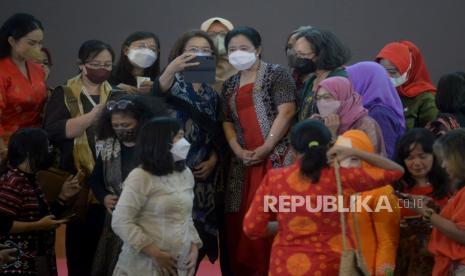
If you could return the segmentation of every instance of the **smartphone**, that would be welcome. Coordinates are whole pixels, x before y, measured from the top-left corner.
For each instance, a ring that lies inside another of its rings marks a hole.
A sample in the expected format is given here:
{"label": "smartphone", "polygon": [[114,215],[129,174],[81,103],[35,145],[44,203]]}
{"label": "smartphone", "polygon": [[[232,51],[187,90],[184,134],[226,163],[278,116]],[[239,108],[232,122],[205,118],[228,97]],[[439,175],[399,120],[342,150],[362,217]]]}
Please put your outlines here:
{"label": "smartphone", "polygon": [[216,67],[216,60],[214,56],[197,56],[188,63],[194,63],[198,62],[199,64],[195,66],[186,67],[182,73],[186,82],[195,83],[208,83],[212,84],[215,83]]}

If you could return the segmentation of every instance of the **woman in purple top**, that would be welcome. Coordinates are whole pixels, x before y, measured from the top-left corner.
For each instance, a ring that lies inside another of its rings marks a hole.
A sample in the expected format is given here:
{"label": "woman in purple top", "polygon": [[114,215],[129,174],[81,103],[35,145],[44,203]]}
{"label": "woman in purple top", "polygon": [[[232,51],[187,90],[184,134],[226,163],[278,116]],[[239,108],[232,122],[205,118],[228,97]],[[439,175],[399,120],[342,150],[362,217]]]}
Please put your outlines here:
{"label": "woman in purple top", "polygon": [[369,116],[376,120],[380,127],[383,134],[386,151],[389,158],[393,157],[397,140],[404,134],[406,128],[403,109],[401,101],[396,90],[392,84],[388,75],[382,66],[374,62],[367,61],[354,64],[346,68],[349,77],[356,92],[362,96],[363,105],[369,111]]}

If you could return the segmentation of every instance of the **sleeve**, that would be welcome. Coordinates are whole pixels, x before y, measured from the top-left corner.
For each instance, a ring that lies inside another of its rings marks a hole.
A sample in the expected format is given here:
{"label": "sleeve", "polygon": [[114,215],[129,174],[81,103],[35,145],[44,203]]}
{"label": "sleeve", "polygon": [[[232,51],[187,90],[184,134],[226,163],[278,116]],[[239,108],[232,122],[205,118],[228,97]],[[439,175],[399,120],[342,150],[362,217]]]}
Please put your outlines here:
{"label": "sleeve", "polygon": [[64,96],[64,92],[63,88],[59,85],[52,93],[46,108],[44,120],[44,128],[47,132],[52,143],[53,144],[58,144],[62,141],[69,140],[66,136],[66,121],[72,117],[69,111],[66,106]]}
{"label": "sleeve", "polygon": [[248,237],[252,239],[256,239],[264,237],[267,235],[267,226],[269,221],[272,221],[275,216],[277,200],[273,200],[273,197],[271,187],[272,184],[270,179],[273,178],[269,175],[272,173],[270,170],[264,178],[261,183],[255,194],[254,198],[249,209],[244,218],[243,225],[243,231]]}
{"label": "sleeve", "polygon": [[[6,95],[7,85],[4,77],[0,76],[0,117],[2,117],[3,110],[5,109],[6,105]],[[3,128],[3,126],[0,122],[0,137],[4,137],[2,136],[5,135]]]}
{"label": "sleeve", "polygon": [[4,215],[9,216],[14,218],[18,216],[22,206],[23,202],[23,192],[24,182],[21,180],[10,179],[3,182],[0,188],[0,215]]}
{"label": "sleeve", "polygon": [[170,92],[175,83],[176,83],[177,79],[176,76],[171,86],[166,93],[163,93],[160,87],[159,81],[159,77],[155,77],[157,78],[153,81],[152,90],[152,96],[162,97],[167,96],[171,94]]}
{"label": "sleeve", "polygon": [[386,153],[388,158],[393,158],[395,151],[396,144],[398,137],[402,137],[403,133],[399,133],[400,130],[397,125],[394,121],[394,118],[390,116],[388,112],[391,112],[387,109],[381,108],[374,108],[369,112],[369,116],[373,118],[377,122],[381,129],[382,136],[383,136]]}
{"label": "sleeve", "polygon": [[113,213],[112,220],[112,228],[117,235],[125,242],[134,248],[138,253],[145,247],[153,243],[155,241],[148,236],[137,222],[137,218],[140,211],[147,202],[151,183],[150,178],[140,169],[134,169],[128,176],[125,182],[125,185],[120,198]]}
{"label": "sleeve", "polygon": [[372,168],[368,169],[360,168],[341,168],[341,177],[342,185],[346,188],[352,189],[353,191],[358,192],[369,190],[383,186],[387,183],[392,183],[396,181],[402,177],[402,172],[395,170],[386,170],[378,168]]}
{"label": "sleeve", "polygon": [[459,229],[464,230],[465,230],[465,204],[463,204],[465,201],[465,188],[462,188],[458,193],[462,194],[459,197],[457,194],[455,199],[453,199],[454,209],[451,220],[456,224]]}
{"label": "sleeve", "polygon": [[88,183],[93,192],[100,203],[103,204],[105,196],[109,195],[111,193],[105,189],[105,182],[103,172],[103,161],[100,154],[97,160],[93,169],[92,173],[88,179]]}
{"label": "sleeve", "polygon": [[[188,216],[189,216],[189,219],[188,224],[189,222],[188,230],[191,241],[192,242],[196,244],[198,248],[200,248],[204,245],[199,235],[194,223],[193,218],[193,208]],[[184,173],[188,174],[187,178],[189,179],[190,187],[192,187],[190,191],[192,198],[193,201],[194,197],[194,193],[193,189],[195,185],[195,180],[191,170],[188,168],[186,168],[186,172]]]}
{"label": "sleeve", "polygon": [[296,103],[296,87],[295,82],[290,73],[281,66],[277,66],[276,73],[275,71],[276,76],[273,83],[272,90],[272,96],[275,106],[278,106],[285,103]]}
{"label": "sleeve", "polygon": [[376,153],[377,153],[383,156],[386,156],[386,151],[384,143],[383,135],[379,125],[378,124],[374,119],[369,116],[362,118],[360,125],[359,123],[357,127],[354,128],[360,130],[366,133],[373,145],[374,145]]}
{"label": "sleeve", "polygon": [[424,99],[423,99],[418,111],[418,119],[419,127],[423,127],[429,122],[437,118],[438,112],[435,101],[435,96],[431,93],[425,93]]}
{"label": "sleeve", "polygon": [[374,199],[379,205],[381,199],[388,200],[388,204],[393,208],[391,210],[383,209],[376,210],[371,214],[373,220],[375,233],[377,242],[375,268],[376,266],[376,275],[384,276],[385,275],[390,275],[394,272],[396,260],[397,249],[399,241],[400,229],[400,211],[398,207],[398,199],[393,194],[393,190],[391,186],[386,186],[386,188],[381,188],[379,194]]}
{"label": "sleeve", "polygon": [[226,122],[232,122],[231,112],[230,111],[229,102],[227,94],[228,89],[229,85],[229,80],[225,82],[224,83],[222,89],[221,96],[220,94],[221,108],[221,121]]}

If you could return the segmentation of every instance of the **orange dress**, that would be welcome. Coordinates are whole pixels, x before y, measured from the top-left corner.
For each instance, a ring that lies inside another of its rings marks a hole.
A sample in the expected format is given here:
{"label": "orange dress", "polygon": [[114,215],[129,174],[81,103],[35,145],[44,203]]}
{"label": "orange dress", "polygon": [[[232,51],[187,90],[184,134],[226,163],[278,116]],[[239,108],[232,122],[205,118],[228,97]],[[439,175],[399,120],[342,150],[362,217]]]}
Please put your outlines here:
{"label": "orange dress", "polygon": [[[324,207],[323,203],[319,204],[316,196],[336,196],[337,192],[334,168],[326,168],[322,170],[320,179],[318,183],[313,184],[300,173],[300,164],[297,162],[290,167],[270,170],[259,187],[249,210],[244,219],[244,231],[249,237],[258,239],[266,236],[268,221],[278,220],[279,231],[274,239],[271,254],[269,270],[269,275],[338,275],[342,244],[341,229],[338,211],[328,212],[318,211],[319,206]],[[356,191],[368,190],[396,180],[402,176],[401,172],[380,170],[381,179],[375,180],[362,169],[354,168],[347,169],[341,168],[341,180],[345,193],[350,194]],[[310,208],[316,208],[316,212],[308,212],[308,206],[297,207],[289,213],[284,210],[276,212],[272,209],[267,212],[264,208],[265,196],[301,196],[310,198]],[[349,240],[353,243],[349,235]]]}
{"label": "orange dress", "polygon": [[29,61],[25,63],[28,71],[29,79],[25,77],[13,62],[10,57],[0,59],[0,137],[2,137],[5,144],[7,144],[11,135],[18,129],[28,127],[41,127],[42,121],[41,114],[46,100],[47,94],[45,82],[45,73],[40,65]]}
{"label": "orange dress", "polygon": [[[431,237],[428,248],[430,252],[434,255],[435,261],[432,276],[447,276],[451,266],[454,261],[465,266],[465,246],[461,245],[457,242],[450,239],[444,235],[437,229],[433,228]],[[465,188],[460,189],[456,195],[451,198],[447,204],[442,210],[440,214],[441,216],[454,222],[458,228],[465,230]]]}
{"label": "orange dress", "polygon": [[[370,274],[380,276],[389,275],[394,272],[396,260],[397,247],[399,242],[400,222],[400,211],[398,207],[398,200],[394,195],[392,186],[386,185],[382,187],[361,193],[361,200],[369,196],[370,198],[367,204],[372,210],[376,210],[378,204],[383,200],[387,200],[391,210],[381,209],[377,212],[367,212],[363,211],[356,214],[360,232],[362,254],[368,267]],[[352,213],[349,217],[348,225],[353,229]],[[352,238],[356,239],[353,233]]]}

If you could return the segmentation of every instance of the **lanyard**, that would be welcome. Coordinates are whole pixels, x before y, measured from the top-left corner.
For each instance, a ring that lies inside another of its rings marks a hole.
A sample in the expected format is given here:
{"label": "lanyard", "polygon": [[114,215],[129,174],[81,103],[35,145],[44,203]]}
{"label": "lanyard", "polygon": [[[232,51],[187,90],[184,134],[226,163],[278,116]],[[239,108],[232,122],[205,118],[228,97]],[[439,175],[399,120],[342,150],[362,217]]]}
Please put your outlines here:
{"label": "lanyard", "polygon": [[94,107],[98,106],[97,105],[93,99],[92,98],[87,91],[83,85],[82,90],[82,92],[87,98],[93,106]]}

